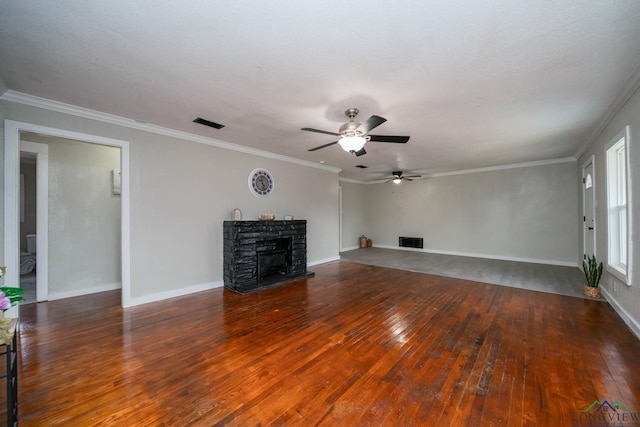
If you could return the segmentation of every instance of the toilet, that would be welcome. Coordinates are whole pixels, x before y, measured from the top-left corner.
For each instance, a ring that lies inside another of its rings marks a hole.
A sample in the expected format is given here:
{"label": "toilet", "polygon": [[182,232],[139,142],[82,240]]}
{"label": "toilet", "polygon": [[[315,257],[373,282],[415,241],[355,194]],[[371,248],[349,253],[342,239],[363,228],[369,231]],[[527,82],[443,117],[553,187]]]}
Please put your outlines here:
{"label": "toilet", "polygon": [[26,236],[27,252],[32,253],[36,253],[36,234],[27,234]]}

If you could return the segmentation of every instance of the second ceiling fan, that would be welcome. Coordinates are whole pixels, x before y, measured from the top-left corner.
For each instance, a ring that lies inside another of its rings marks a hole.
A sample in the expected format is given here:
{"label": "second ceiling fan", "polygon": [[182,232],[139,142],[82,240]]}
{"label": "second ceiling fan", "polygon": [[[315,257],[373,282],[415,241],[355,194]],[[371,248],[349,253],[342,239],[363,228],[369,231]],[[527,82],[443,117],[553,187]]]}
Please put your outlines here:
{"label": "second ceiling fan", "polygon": [[384,182],[387,182],[392,181],[396,184],[400,184],[403,180],[410,181],[414,180],[415,179],[422,178],[422,176],[420,175],[403,175],[403,171],[393,171],[391,177],[386,178]]}
{"label": "second ceiling fan", "polygon": [[349,121],[340,126],[338,133],[309,128],[303,128],[300,130],[332,135],[341,137],[339,140],[310,149],[308,151],[316,151],[331,146],[338,143],[345,151],[353,153],[357,156],[361,156],[367,153],[363,146],[369,141],[373,142],[394,143],[405,143],[409,140],[410,136],[372,135],[368,135],[368,132],[385,122],[386,119],[376,115],[373,115],[363,123],[353,121],[359,112],[358,108],[351,108],[345,111],[345,115],[349,117]]}

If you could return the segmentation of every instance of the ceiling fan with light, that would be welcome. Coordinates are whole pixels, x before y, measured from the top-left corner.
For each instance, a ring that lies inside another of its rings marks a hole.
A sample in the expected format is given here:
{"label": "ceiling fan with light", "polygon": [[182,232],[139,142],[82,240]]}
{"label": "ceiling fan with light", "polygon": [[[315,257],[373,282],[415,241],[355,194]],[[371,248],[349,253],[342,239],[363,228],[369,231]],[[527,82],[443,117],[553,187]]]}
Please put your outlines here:
{"label": "ceiling fan with light", "polygon": [[396,171],[392,172],[392,177],[389,178],[384,181],[385,182],[393,181],[395,184],[399,184],[404,180],[408,181],[412,181],[414,179],[422,178],[422,176],[420,175],[403,175],[403,171]]}
{"label": "ceiling fan with light", "polygon": [[406,136],[374,135],[368,135],[369,131],[386,122],[386,119],[376,115],[373,115],[363,123],[353,121],[359,112],[358,108],[351,108],[345,111],[345,115],[349,117],[349,121],[340,126],[338,133],[309,128],[303,128],[300,130],[332,135],[341,137],[339,140],[310,149],[308,151],[316,151],[333,145],[338,144],[346,151],[359,156],[366,154],[364,146],[367,142],[402,143],[406,143],[410,137]]}

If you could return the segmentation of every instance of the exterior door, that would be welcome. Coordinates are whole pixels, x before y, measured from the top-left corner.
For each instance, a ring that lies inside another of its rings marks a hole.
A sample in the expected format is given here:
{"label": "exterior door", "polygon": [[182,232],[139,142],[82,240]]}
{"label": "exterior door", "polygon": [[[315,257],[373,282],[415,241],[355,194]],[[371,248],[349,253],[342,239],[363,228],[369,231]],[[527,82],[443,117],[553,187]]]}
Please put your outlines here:
{"label": "exterior door", "polygon": [[584,258],[590,257],[595,254],[595,200],[594,195],[595,183],[593,165],[593,156],[583,167],[583,230],[584,252]]}

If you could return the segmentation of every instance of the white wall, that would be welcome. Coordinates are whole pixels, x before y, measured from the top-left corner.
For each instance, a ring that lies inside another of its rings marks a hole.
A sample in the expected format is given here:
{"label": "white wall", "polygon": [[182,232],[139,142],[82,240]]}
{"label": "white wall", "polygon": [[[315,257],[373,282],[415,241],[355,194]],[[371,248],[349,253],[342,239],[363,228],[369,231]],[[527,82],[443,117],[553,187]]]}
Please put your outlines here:
{"label": "white wall", "polygon": [[[632,183],[631,188],[632,216],[631,220],[632,234],[630,240],[633,248],[629,261],[629,268],[632,280],[631,286],[624,285],[619,282],[615,283],[613,276],[605,272],[601,281],[601,286],[608,300],[634,330],[636,334],[640,336],[640,244],[638,237],[640,230],[640,147],[637,142],[640,137],[640,92],[636,92],[609,122],[596,139],[580,157],[578,161],[579,168],[593,155],[595,159],[594,165],[595,175],[595,197],[597,201],[596,214],[596,257],[606,263],[607,253],[607,226],[606,163],[605,147],[626,125],[630,126],[629,153],[631,157],[629,172]],[[580,215],[582,215],[582,191],[580,185],[577,190],[580,198]],[[583,236],[580,232],[579,241],[579,249],[583,248]]]}
{"label": "white wall", "polygon": [[364,233],[373,240],[374,246],[398,247],[398,236],[424,237],[425,251],[576,266],[579,220],[576,214],[578,199],[574,188],[578,179],[575,162],[558,163],[444,176],[410,182],[363,185],[369,214],[368,229]]}
{"label": "white wall", "polygon": [[366,235],[371,231],[370,222],[370,214],[367,185],[342,181],[341,180],[340,185],[342,189],[342,246],[341,250],[347,250],[354,249],[359,247],[359,236]]}
{"label": "white wall", "polygon": [[120,196],[112,194],[111,170],[120,171],[120,152],[118,148],[55,138],[35,138],[49,145],[49,237],[49,299],[101,290],[119,288],[121,284],[120,242]]}
{"label": "white wall", "polygon": [[[244,219],[255,219],[260,213],[275,213],[279,218],[287,213],[308,221],[308,262],[312,264],[338,258],[338,179],[336,169],[318,168],[231,150],[174,137],[6,101],[0,99],[0,119],[7,119],[127,141],[130,145],[131,304],[136,304],[222,285],[222,221],[230,219],[232,208],[242,209]],[[274,194],[269,199],[259,199],[250,194],[247,184],[247,175],[256,167],[267,168],[273,175],[276,181]]]}
{"label": "white wall", "polygon": [[[338,193],[337,174],[321,170],[185,141],[178,141],[155,135],[150,141],[132,140],[131,156],[132,160],[131,216],[132,240],[132,282],[145,282],[146,286],[132,287],[132,298],[138,298],[150,293],[167,292],[181,284],[218,286],[223,276],[222,255],[223,251],[222,226],[224,220],[230,220],[233,208],[240,208],[245,220],[256,220],[261,213],[272,213],[281,219],[288,214],[307,221],[308,262],[312,263],[338,257]],[[270,171],[275,181],[275,190],[269,198],[257,198],[248,191],[247,178],[251,171],[260,166]]]}

